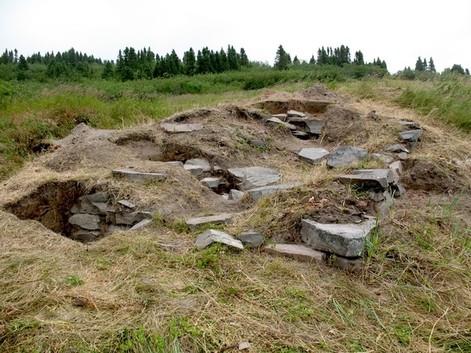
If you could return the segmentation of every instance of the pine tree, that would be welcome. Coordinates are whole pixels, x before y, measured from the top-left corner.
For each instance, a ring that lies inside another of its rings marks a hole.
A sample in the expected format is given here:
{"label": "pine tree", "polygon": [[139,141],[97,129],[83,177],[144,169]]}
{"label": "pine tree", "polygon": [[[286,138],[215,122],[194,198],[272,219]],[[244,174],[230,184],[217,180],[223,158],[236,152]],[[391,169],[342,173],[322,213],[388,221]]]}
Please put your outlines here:
{"label": "pine tree", "polygon": [[280,44],[276,53],[275,61],[274,65],[275,69],[280,70],[287,70],[290,62],[290,58],[289,54],[285,52],[284,48]]}
{"label": "pine tree", "polygon": [[293,65],[297,65],[296,66],[300,65],[300,61],[296,55],[293,60]]}
{"label": "pine tree", "polygon": [[19,60],[18,64],[17,69],[21,71],[25,71],[29,69],[28,64],[24,56],[22,55],[21,54]]}
{"label": "pine tree", "polygon": [[364,65],[364,57],[362,52],[360,51],[356,51],[355,53],[354,64],[359,65]]}
{"label": "pine tree", "polygon": [[312,55],[309,61],[309,64],[312,65],[316,64],[316,61],[314,55]]}
{"label": "pine tree", "polygon": [[239,70],[240,65],[239,64],[238,60],[237,53],[233,46],[228,46],[228,49],[227,54],[229,70]]}
{"label": "pine tree", "polygon": [[102,78],[106,80],[110,79],[114,77],[114,71],[112,63],[110,61],[106,61],[104,67],[102,75]]}
{"label": "pine tree", "polygon": [[247,55],[243,47],[242,49],[241,47],[240,52],[240,66],[249,66],[249,60]]}
{"label": "pine tree", "polygon": [[221,48],[220,52],[219,50],[219,55],[221,68],[221,72],[224,72],[229,70],[229,67],[227,55],[223,48]]}
{"label": "pine tree", "polygon": [[424,64],[420,56],[419,56],[416,62],[415,69],[415,71],[424,71],[425,69],[423,64]]}
{"label": "pine tree", "polygon": [[436,71],[433,59],[432,58],[431,56],[429,60],[429,65],[428,70],[431,72],[436,73]]}
{"label": "pine tree", "polygon": [[184,53],[183,60],[183,71],[185,75],[187,75],[192,76],[195,72],[196,59],[194,50],[190,47],[190,49]]}

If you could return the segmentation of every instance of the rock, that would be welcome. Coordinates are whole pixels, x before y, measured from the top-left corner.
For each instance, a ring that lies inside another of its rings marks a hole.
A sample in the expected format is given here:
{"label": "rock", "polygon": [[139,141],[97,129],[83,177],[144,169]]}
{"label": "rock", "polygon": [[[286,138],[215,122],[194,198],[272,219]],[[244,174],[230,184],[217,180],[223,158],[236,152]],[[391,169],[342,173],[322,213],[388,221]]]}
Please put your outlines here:
{"label": "rock", "polygon": [[261,233],[253,231],[246,231],[248,232],[243,232],[239,234],[238,239],[242,241],[247,247],[251,248],[255,248],[259,247],[263,244],[264,238],[264,237]]}
{"label": "rock", "polygon": [[117,203],[121,205],[130,209],[134,209],[136,206],[130,202],[126,200],[119,200]]}
{"label": "rock", "polygon": [[370,111],[367,115],[367,118],[375,120],[379,119],[378,118],[378,116],[375,110]]}
{"label": "rock", "polygon": [[369,157],[374,158],[383,161],[383,162],[388,164],[394,161],[394,158],[388,155],[378,153],[374,153],[369,155],[371,156]]}
{"label": "rock", "polygon": [[403,166],[401,161],[395,161],[389,165],[389,169],[394,170],[395,170],[398,175],[402,175],[403,171]]}
{"label": "rock", "polygon": [[313,262],[324,263],[326,258],[326,254],[324,253],[302,245],[292,244],[274,244],[276,245],[265,246],[263,250],[271,254],[284,256],[292,258],[300,261],[307,262]]}
{"label": "rock", "polygon": [[81,200],[85,200],[91,203],[94,202],[107,202],[109,196],[107,192],[97,192],[97,193],[86,195],[83,196],[78,199]]}
{"label": "rock", "polygon": [[86,201],[88,199],[81,199],[83,200],[78,202],[80,203],[73,205],[73,206],[70,211],[74,214],[80,214],[78,213],[87,214],[100,214],[101,212],[92,204]]}
{"label": "rock", "polygon": [[398,153],[397,156],[400,160],[407,160],[409,158],[409,154],[405,152],[400,152],[402,153]]}
{"label": "rock", "polygon": [[412,121],[406,121],[402,120],[404,121],[399,121],[399,124],[405,126],[410,129],[421,129],[420,124],[416,122]]}
{"label": "rock", "polygon": [[228,199],[231,200],[237,201],[243,198],[246,194],[245,192],[239,190],[233,189],[231,189],[228,196]]}
{"label": "rock", "polygon": [[341,182],[345,184],[351,184],[358,185],[364,187],[378,187],[387,188],[391,182],[392,183],[396,180],[393,171],[390,169],[367,169],[363,170],[356,170],[352,171],[352,174],[339,176],[338,179]]}
{"label": "rock", "polygon": [[194,177],[199,178],[204,174],[204,171],[202,167],[201,166],[193,165],[186,165],[185,163],[184,168],[186,170],[191,173]]}
{"label": "rock", "polygon": [[144,219],[130,228],[131,231],[138,230],[144,228],[148,226],[152,223],[152,219]]}
{"label": "rock", "polygon": [[205,159],[197,158],[192,158],[194,159],[189,159],[185,162],[184,167],[189,166],[198,166],[202,168],[204,172],[208,172],[211,171],[211,167],[209,162]]}
{"label": "rock", "polygon": [[283,121],[278,118],[274,117],[267,119],[267,123],[272,123],[285,128],[292,130],[296,130],[296,126],[293,126],[295,125]]}
{"label": "rock", "polygon": [[309,132],[314,135],[320,135],[322,134],[322,130],[324,123],[322,120],[316,119],[306,119],[305,123],[306,123]]}
{"label": "rock", "polygon": [[269,196],[275,194],[276,192],[289,190],[294,188],[300,185],[299,183],[289,183],[287,184],[266,186],[247,190],[247,193],[251,196],[254,201],[258,201],[260,198]]}
{"label": "rock", "polygon": [[166,132],[171,133],[184,133],[202,130],[204,126],[200,124],[183,124],[165,123],[161,123],[160,125],[162,129]]}
{"label": "rock", "polygon": [[217,189],[219,187],[221,180],[221,178],[215,177],[208,177],[201,180],[202,183],[209,188],[213,189]]}
{"label": "rock", "polygon": [[149,212],[137,211],[138,212],[126,213],[116,213],[115,216],[115,224],[120,225],[126,225],[131,226],[135,224],[140,222],[145,219],[152,219],[153,215]]}
{"label": "rock", "polygon": [[405,153],[410,153],[410,152],[404,145],[400,144],[393,144],[385,147],[385,151],[396,153],[407,152]]}
{"label": "rock", "polygon": [[266,147],[266,141],[262,139],[251,139],[250,141],[250,145],[257,147]]}
{"label": "rock", "polygon": [[298,154],[299,158],[311,164],[317,164],[319,163],[329,155],[329,151],[323,148],[303,148]]}
{"label": "rock", "polygon": [[375,191],[370,191],[368,195],[370,199],[376,202],[380,202],[384,200],[385,198],[384,194],[385,192],[386,191],[381,192]]}
{"label": "rock", "polygon": [[187,224],[191,231],[192,230],[193,230],[200,226],[210,224],[215,224],[213,225],[222,224],[226,224],[231,223],[233,217],[229,214],[220,214],[218,215],[210,216],[193,218],[186,221]]}
{"label": "rock", "polygon": [[245,249],[241,241],[234,238],[227,233],[219,230],[210,229],[204,232],[197,237],[196,242],[196,246],[200,251],[215,242],[224,244],[235,248],[240,250]]}
{"label": "rock", "polygon": [[80,230],[74,231],[70,234],[70,238],[74,240],[76,240],[85,243],[94,241],[98,239],[102,236],[101,232],[97,231],[92,231],[81,229]]}
{"label": "rock", "polygon": [[361,256],[367,239],[369,238],[371,231],[376,227],[376,219],[369,219],[359,224],[323,224],[304,218],[301,222],[302,226],[301,231],[302,240],[307,244],[314,249],[329,252],[346,257],[357,257]]}
{"label": "rock", "polygon": [[116,211],[114,207],[107,204],[108,203],[102,202],[93,202],[93,205],[97,211],[99,212],[94,214],[97,214],[106,215],[110,213],[114,213]]}
{"label": "rock", "polygon": [[410,130],[402,132],[399,133],[401,139],[405,142],[406,142],[409,149],[413,147],[417,142],[421,140],[421,138],[423,131],[422,129],[413,129],[415,130]]}
{"label": "rock", "polygon": [[363,149],[350,146],[344,146],[338,148],[329,155],[327,159],[327,166],[332,168],[335,167],[348,167],[355,163],[368,157],[368,152]]}
{"label": "rock", "polygon": [[277,118],[283,121],[287,121],[286,120],[288,116],[287,114],[281,113],[279,114],[273,114],[272,117]]}
{"label": "rock", "polygon": [[239,351],[246,350],[250,349],[251,348],[251,344],[248,342],[241,342],[238,347]]}
{"label": "rock", "polygon": [[241,182],[240,187],[241,190],[246,190],[273,184],[281,180],[281,175],[276,171],[272,169],[263,167],[248,167],[244,168],[229,168],[228,171],[230,175],[234,176],[237,180]]}
{"label": "rock", "polygon": [[331,265],[334,267],[350,272],[358,272],[364,269],[364,262],[362,258],[347,258],[339,256],[333,256],[331,260]]}
{"label": "rock", "polygon": [[305,113],[294,110],[290,110],[287,112],[287,116],[290,117],[298,117],[303,118],[307,115]]}
{"label": "rock", "polygon": [[393,186],[393,197],[400,197],[405,194],[406,190],[403,184],[401,183],[395,183]]}
{"label": "rock", "polygon": [[388,214],[389,210],[393,204],[394,202],[394,200],[389,193],[390,192],[384,192],[385,199],[377,208],[377,212],[378,218],[382,218]]}
{"label": "rock", "polygon": [[224,200],[229,200],[229,194],[225,193],[221,195]]}
{"label": "rock", "polygon": [[293,132],[292,130],[292,135],[302,140],[307,140],[311,138],[311,136],[310,134],[303,131],[298,130],[294,130]]}
{"label": "rock", "polygon": [[179,161],[169,161],[165,163],[167,164],[167,165],[175,167],[179,167],[183,168],[184,165],[183,162]]}
{"label": "rock", "polygon": [[115,177],[123,178],[127,179],[131,181],[143,182],[144,181],[163,181],[166,179],[166,175],[161,173],[151,173],[139,172],[128,170],[113,170],[111,174]]}
{"label": "rock", "polygon": [[84,214],[76,214],[67,219],[70,224],[76,225],[83,229],[90,230],[99,230],[100,228],[100,219],[98,215]]}

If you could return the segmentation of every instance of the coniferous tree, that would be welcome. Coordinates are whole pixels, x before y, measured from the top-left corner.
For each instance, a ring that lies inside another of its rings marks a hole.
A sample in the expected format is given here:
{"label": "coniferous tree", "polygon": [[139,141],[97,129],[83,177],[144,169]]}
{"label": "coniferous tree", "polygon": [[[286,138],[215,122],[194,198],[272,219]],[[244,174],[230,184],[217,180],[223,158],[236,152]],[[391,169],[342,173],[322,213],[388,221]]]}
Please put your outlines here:
{"label": "coniferous tree", "polygon": [[461,74],[465,74],[465,70],[463,68],[460,64],[454,64],[450,70],[452,72],[458,73]]}
{"label": "coniferous tree", "polygon": [[227,54],[229,70],[237,70],[240,68],[238,60],[237,53],[233,46],[228,46],[228,49]]}
{"label": "coniferous tree", "polygon": [[293,60],[293,65],[297,66],[300,65],[300,61],[296,55]]}
{"label": "coniferous tree", "polygon": [[431,56],[429,60],[429,65],[428,70],[431,72],[435,73],[436,71],[433,59],[432,58]]}
{"label": "coniferous tree", "polygon": [[240,51],[240,66],[249,66],[249,60],[244,48],[241,48]]}
{"label": "coniferous tree", "polygon": [[415,71],[424,71],[425,69],[424,64],[420,56],[419,56],[416,62],[415,69]]}
{"label": "coniferous tree", "polygon": [[110,61],[106,61],[104,67],[102,74],[102,78],[107,80],[113,78],[114,76],[114,71],[112,63]]}
{"label": "coniferous tree", "polygon": [[356,51],[355,53],[354,64],[359,65],[364,65],[364,57],[362,52],[360,51]]}
{"label": "coniferous tree", "polygon": [[229,70],[229,67],[227,55],[223,48],[221,48],[221,50],[219,52],[220,63],[221,67],[221,71],[224,72]]}
{"label": "coniferous tree", "polygon": [[316,64],[316,61],[314,55],[312,55],[309,61],[309,64],[312,65]]}
{"label": "coniferous tree", "polygon": [[190,49],[184,53],[183,60],[183,71],[185,75],[187,75],[192,76],[195,72],[196,59],[194,50],[190,47]]}
{"label": "coniferous tree", "polygon": [[275,61],[274,65],[275,69],[280,70],[287,70],[291,60],[289,54],[287,53],[286,52],[282,46],[283,45],[280,45],[276,53]]}

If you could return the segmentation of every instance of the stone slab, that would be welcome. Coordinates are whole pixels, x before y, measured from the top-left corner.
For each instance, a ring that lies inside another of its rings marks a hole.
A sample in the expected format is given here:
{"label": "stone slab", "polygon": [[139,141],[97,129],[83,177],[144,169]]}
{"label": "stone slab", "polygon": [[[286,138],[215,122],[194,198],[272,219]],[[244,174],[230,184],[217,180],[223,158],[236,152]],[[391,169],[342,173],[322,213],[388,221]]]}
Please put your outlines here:
{"label": "stone slab", "polygon": [[163,130],[169,133],[185,133],[197,131],[201,130],[205,127],[201,124],[183,124],[165,123],[161,123],[160,125]]}
{"label": "stone slab", "polygon": [[267,119],[267,123],[272,123],[285,128],[292,130],[296,130],[296,126],[294,125],[283,121],[278,118],[274,117]]}
{"label": "stone slab", "polygon": [[361,257],[366,241],[369,237],[371,232],[376,226],[376,220],[372,219],[366,220],[359,224],[325,224],[306,219],[301,220],[301,236],[303,241],[310,247],[317,250],[325,251],[346,257]]}
{"label": "stone slab", "polygon": [[123,225],[132,226],[140,222],[145,219],[151,219],[153,218],[152,214],[148,212],[138,211],[137,212],[127,213],[116,213],[115,216],[115,224],[119,225]]}
{"label": "stone slab", "polygon": [[323,148],[304,148],[298,153],[298,157],[302,160],[307,162],[311,164],[317,164],[321,162],[323,160],[329,155],[329,151]]}
{"label": "stone slab", "polygon": [[278,192],[282,191],[286,191],[294,188],[300,185],[299,183],[287,183],[289,184],[274,185],[266,186],[247,190],[247,192],[251,197],[254,201],[258,201],[260,198],[270,196]]}
{"label": "stone slab", "polygon": [[197,237],[196,242],[196,247],[201,250],[214,243],[219,243],[224,244],[237,249],[241,250],[245,249],[241,241],[236,239],[227,233],[219,230],[210,229],[204,232]]}
{"label": "stone slab", "polygon": [[326,254],[324,253],[302,245],[292,244],[276,244],[274,245],[266,246],[263,248],[265,252],[276,255],[284,256],[305,262],[311,262],[324,263],[326,258]]}
{"label": "stone slab", "polygon": [[393,171],[390,169],[366,169],[364,170],[355,170],[350,174],[340,175],[338,178],[339,181],[345,184],[352,184],[361,186],[366,187],[377,187],[388,188],[390,183],[393,183],[395,180]]}
{"label": "stone slab", "polygon": [[412,129],[414,130],[403,131],[405,132],[400,132],[400,137],[403,141],[410,142],[415,142],[420,141],[423,131],[422,129]]}
{"label": "stone slab", "polygon": [[168,165],[174,167],[179,167],[183,168],[184,164],[183,162],[179,161],[167,161],[169,162],[164,162]]}
{"label": "stone slab", "polygon": [[121,205],[130,209],[134,209],[136,206],[130,202],[126,200],[119,200],[117,203]]}
{"label": "stone slab", "polygon": [[213,189],[217,189],[219,186],[221,182],[221,178],[215,177],[206,177],[208,178],[203,178],[201,181],[203,184],[209,188]]}
{"label": "stone slab", "polygon": [[410,153],[410,150],[405,147],[404,145],[400,144],[392,144],[385,147],[385,151],[396,153],[402,153],[400,152]]}
{"label": "stone slab", "polygon": [[132,231],[142,229],[149,226],[152,222],[152,219],[144,219],[136,224],[129,229]]}
{"label": "stone slab", "polygon": [[226,224],[231,223],[233,217],[229,214],[220,214],[218,215],[210,216],[193,218],[186,221],[186,222],[191,231],[192,230],[196,229],[197,227],[209,224]]}
{"label": "stone slab", "polygon": [[242,243],[246,246],[250,248],[257,248],[261,246],[263,244],[264,238],[263,234],[260,233],[255,231],[245,231],[247,232],[243,232],[238,235],[238,239],[242,241]]}
{"label": "stone slab", "polygon": [[306,116],[307,115],[303,112],[298,111],[294,110],[288,110],[287,115],[289,117],[300,117],[302,118]]}
{"label": "stone slab", "polygon": [[363,149],[350,146],[342,146],[333,151],[327,158],[327,166],[331,168],[337,167],[338,168],[344,167],[348,167],[355,163],[365,159],[368,157],[368,152]]}
{"label": "stone slab", "polygon": [[115,177],[119,177],[127,179],[131,181],[135,181],[139,182],[146,181],[163,181],[166,179],[166,175],[161,173],[155,173],[139,172],[128,170],[113,170],[111,174]]}
{"label": "stone slab", "polygon": [[202,167],[201,166],[193,165],[186,165],[186,164],[183,166],[186,171],[190,172],[194,177],[199,178],[203,175],[204,171]]}
{"label": "stone slab", "polygon": [[239,187],[243,191],[259,187],[270,185],[276,183],[281,180],[281,176],[276,170],[264,167],[260,167],[254,166],[255,167],[235,168],[229,168],[228,173],[236,178],[240,183]]}
{"label": "stone slab", "polygon": [[76,225],[83,229],[90,230],[99,230],[100,228],[100,219],[98,215],[84,214],[76,214],[67,219],[70,224]]}
{"label": "stone slab", "polygon": [[228,200],[232,200],[237,201],[243,198],[246,194],[245,192],[239,190],[233,189],[231,189],[228,195]]}
{"label": "stone slab", "polygon": [[194,166],[198,166],[202,168],[204,172],[209,172],[211,169],[210,163],[205,159],[199,158],[191,158],[193,159],[189,159],[185,162],[184,167],[187,166],[193,165]]}

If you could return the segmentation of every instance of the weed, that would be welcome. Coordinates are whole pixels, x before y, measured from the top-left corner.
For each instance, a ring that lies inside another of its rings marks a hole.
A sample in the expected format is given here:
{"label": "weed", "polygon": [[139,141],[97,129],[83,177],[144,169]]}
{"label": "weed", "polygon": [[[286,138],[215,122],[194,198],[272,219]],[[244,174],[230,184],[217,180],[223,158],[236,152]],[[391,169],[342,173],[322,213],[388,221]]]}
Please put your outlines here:
{"label": "weed", "polygon": [[66,279],[67,285],[71,287],[74,286],[79,286],[83,285],[84,281],[78,277],[74,275],[69,275],[71,276],[67,276]]}

